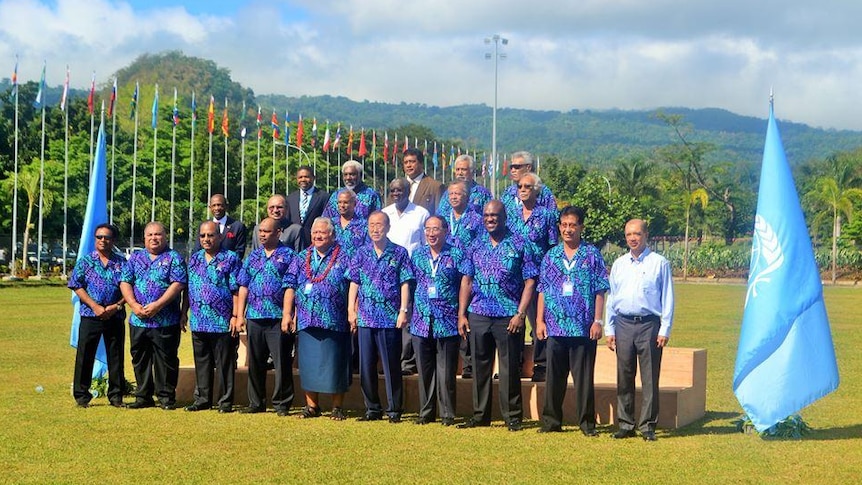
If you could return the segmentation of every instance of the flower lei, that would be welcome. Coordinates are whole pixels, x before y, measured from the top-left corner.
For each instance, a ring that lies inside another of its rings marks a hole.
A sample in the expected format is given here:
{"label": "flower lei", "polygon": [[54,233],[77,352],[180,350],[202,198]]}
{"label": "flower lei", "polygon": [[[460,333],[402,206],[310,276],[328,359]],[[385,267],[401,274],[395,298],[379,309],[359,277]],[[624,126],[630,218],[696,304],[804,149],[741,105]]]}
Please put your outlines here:
{"label": "flower lei", "polygon": [[331,256],[330,260],[321,275],[314,277],[311,268],[311,263],[312,253],[317,250],[313,248],[307,253],[304,267],[306,276],[310,283],[318,283],[324,280],[327,276],[334,265],[337,257],[340,251],[340,245],[336,245]]}

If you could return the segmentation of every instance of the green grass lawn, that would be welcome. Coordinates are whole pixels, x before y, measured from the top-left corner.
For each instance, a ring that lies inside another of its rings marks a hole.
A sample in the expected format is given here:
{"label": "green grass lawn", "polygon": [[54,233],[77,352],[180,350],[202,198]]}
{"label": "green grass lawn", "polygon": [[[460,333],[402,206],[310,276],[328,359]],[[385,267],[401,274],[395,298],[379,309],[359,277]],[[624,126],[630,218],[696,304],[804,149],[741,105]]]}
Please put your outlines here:
{"label": "green grass lawn", "polygon": [[[351,482],[373,483],[500,482],[598,483],[856,483],[862,471],[862,340],[857,309],[862,293],[854,288],[827,288],[825,292],[842,382],[837,391],[802,411],[814,432],[802,441],[769,441],[736,432],[730,421],[740,413],[731,385],[745,286],[677,284],[677,319],[670,345],[708,348],[707,414],[704,419],[680,430],[662,431],[656,444],[634,439],[618,442],[608,437],[608,427],[594,440],[575,432],[539,435],[533,429],[511,434],[502,427],[461,430],[432,425],[345,422],[264,415],[170,412],[154,409],[135,411],[114,409],[103,399],[94,400],[91,409],[77,409],[70,393],[75,351],[68,346],[70,313],[69,292],[59,287],[0,288],[0,403],[0,482],[17,483],[146,483],[243,483]],[[181,364],[192,364],[190,340],[183,336]],[[127,356],[126,377],[134,379]]]}

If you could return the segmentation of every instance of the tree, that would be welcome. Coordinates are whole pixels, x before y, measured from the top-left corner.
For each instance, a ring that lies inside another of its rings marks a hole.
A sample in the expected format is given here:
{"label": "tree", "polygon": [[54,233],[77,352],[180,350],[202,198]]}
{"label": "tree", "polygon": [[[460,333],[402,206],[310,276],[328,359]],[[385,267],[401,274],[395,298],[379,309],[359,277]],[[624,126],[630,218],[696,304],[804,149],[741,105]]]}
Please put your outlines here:
{"label": "tree", "polygon": [[838,242],[841,235],[842,215],[852,222],[854,211],[854,200],[862,200],[862,189],[847,187],[848,178],[844,178],[841,184],[837,178],[822,176],[816,180],[814,189],[805,194],[804,200],[817,212],[812,223],[812,227],[817,227],[827,218],[831,217],[832,225],[831,274],[831,281],[834,285],[837,277],[836,273]]}
{"label": "tree", "polygon": [[[30,237],[30,231],[33,226],[33,213],[39,201],[40,190],[40,160],[34,160],[29,164],[25,165],[20,168],[18,179],[19,188],[26,194],[27,200],[27,207],[24,231],[22,245],[22,263],[21,267],[22,271],[26,271],[28,260],[28,249]],[[47,217],[49,213],[55,197],[54,191],[49,188],[48,184],[45,184],[45,188],[42,199],[43,201],[43,217]],[[11,191],[12,187],[13,179],[10,177],[3,181],[6,190]],[[46,161],[46,164],[51,163]]]}
{"label": "tree", "polygon": [[633,218],[651,219],[636,198],[629,194],[624,194],[613,190],[609,192],[605,177],[597,172],[591,172],[582,179],[570,201],[572,205],[585,209],[586,215],[584,238],[601,248],[609,241],[619,245],[624,245],[624,226],[627,221]]}

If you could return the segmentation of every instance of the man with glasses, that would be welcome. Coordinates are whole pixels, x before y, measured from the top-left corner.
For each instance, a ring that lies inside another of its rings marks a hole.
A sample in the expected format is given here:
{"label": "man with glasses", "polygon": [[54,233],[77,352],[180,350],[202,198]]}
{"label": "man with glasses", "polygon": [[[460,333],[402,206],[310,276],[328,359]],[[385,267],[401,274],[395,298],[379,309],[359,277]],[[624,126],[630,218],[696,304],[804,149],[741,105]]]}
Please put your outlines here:
{"label": "man with glasses", "polygon": [[[511,154],[511,162],[509,166],[509,176],[513,184],[507,188],[500,197],[500,199],[506,207],[507,214],[510,216],[517,213],[521,206],[521,201],[518,196],[518,184],[520,180],[524,175],[535,171],[535,164],[533,155],[527,151],[519,151]],[[555,212],[558,210],[556,201],[551,191],[547,186],[543,186],[541,190],[537,195],[537,206],[544,207]]]}
{"label": "man with glasses", "polygon": [[[345,188],[352,189],[356,196],[355,216],[363,220],[367,220],[370,214],[381,209],[382,205],[380,196],[375,190],[368,186],[362,181],[363,175],[363,168],[362,164],[354,160],[349,160],[342,165],[342,175]],[[323,213],[323,217],[332,218],[339,216],[338,210],[337,191],[330,196],[329,201]]]}

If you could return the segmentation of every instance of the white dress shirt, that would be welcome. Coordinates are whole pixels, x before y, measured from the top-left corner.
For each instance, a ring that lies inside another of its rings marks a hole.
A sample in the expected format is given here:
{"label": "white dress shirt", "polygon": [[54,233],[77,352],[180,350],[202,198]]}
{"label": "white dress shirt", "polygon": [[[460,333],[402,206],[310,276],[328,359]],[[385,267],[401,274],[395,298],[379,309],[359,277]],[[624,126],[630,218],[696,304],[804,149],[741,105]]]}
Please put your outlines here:
{"label": "white dress shirt", "polygon": [[669,339],[673,322],[674,308],[674,300],[672,274],[670,263],[662,256],[647,247],[638,258],[634,258],[630,252],[619,257],[613,264],[609,278],[610,288],[607,305],[607,320],[604,331],[607,336],[615,336],[616,315],[639,316],[660,316],[659,335]]}
{"label": "white dress shirt", "polygon": [[381,210],[388,215],[390,220],[390,229],[388,233],[388,237],[392,242],[401,246],[407,250],[408,254],[412,255],[413,250],[422,245],[424,241],[424,224],[426,220],[430,215],[427,210],[422,207],[410,202],[406,207],[404,211],[399,214],[395,204],[390,204]]}

